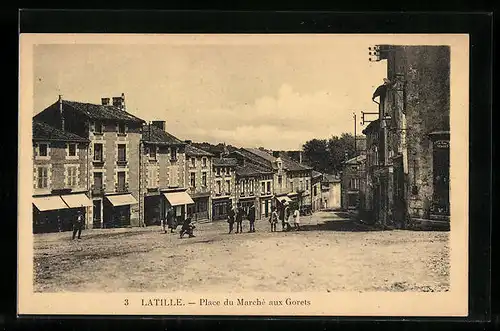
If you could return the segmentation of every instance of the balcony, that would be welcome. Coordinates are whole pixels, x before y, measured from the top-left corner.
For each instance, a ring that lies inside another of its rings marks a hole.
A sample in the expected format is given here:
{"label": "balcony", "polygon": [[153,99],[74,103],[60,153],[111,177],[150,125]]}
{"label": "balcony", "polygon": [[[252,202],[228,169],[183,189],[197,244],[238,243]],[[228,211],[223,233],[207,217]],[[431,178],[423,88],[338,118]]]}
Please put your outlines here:
{"label": "balcony", "polygon": [[115,192],[120,193],[124,193],[129,191],[129,187],[128,183],[123,184],[125,185],[121,185],[115,184]]}
{"label": "balcony", "polygon": [[103,186],[93,186],[92,185],[91,190],[92,195],[103,195],[105,190]]}
{"label": "balcony", "polygon": [[118,160],[117,162],[117,166],[122,167],[123,167],[127,166],[128,162],[127,160]]}
{"label": "balcony", "polygon": [[94,158],[92,161],[95,166],[103,166],[105,162],[106,161],[102,158]]}

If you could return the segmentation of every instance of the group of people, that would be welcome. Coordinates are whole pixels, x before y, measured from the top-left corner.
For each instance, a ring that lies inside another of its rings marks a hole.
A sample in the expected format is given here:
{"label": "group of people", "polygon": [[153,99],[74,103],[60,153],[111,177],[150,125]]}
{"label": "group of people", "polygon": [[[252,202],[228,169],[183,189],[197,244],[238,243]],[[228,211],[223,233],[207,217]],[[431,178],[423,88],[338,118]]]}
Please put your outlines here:
{"label": "group of people", "polygon": [[[278,208],[273,206],[269,221],[271,228],[271,232],[277,232],[277,223],[281,222],[282,227],[282,231],[289,231],[293,229],[300,231],[300,214],[298,206],[292,206],[287,202],[283,200]],[[235,222],[236,224],[236,233],[242,233],[243,231],[242,225],[245,214],[244,210],[240,205],[236,205],[228,212],[228,216],[229,234],[233,232]],[[255,206],[252,204],[249,208],[246,217],[249,222],[249,233],[255,232],[255,223],[256,217]]]}

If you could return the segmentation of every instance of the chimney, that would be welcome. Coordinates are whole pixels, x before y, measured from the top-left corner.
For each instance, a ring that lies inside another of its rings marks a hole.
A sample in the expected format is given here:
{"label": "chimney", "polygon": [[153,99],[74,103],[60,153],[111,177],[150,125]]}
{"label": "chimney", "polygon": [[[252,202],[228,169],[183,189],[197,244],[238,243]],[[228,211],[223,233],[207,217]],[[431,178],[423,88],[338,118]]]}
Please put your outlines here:
{"label": "chimney", "polygon": [[101,98],[101,102],[103,106],[109,106],[110,102],[110,98]]}
{"label": "chimney", "polygon": [[277,158],[281,156],[280,155],[279,151],[273,151],[272,153],[273,157]]}
{"label": "chimney", "polygon": [[302,164],[302,151],[299,151],[299,164]]}
{"label": "chimney", "polygon": [[59,95],[58,101],[60,117],[61,119],[61,130],[65,131],[65,121],[63,112],[62,95]]}
{"label": "chimney", "polygon": [[152,121],[152,125],[159,129],[163,131],[166,131],[166,122],[164,121],[158,120],[154,120],[156,121]]}

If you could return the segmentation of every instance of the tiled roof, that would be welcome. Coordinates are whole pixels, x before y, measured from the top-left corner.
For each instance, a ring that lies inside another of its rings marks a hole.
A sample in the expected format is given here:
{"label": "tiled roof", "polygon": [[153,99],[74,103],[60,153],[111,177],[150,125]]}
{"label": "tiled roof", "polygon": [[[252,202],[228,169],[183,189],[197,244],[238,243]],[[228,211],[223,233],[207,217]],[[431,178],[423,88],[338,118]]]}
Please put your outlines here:
{"label": "tiled roof", "polygon": [[188,144],[187,146],[186,144],[186,151],[185,151],[187,156],[213,156],[213,154],[212,154],[201,149],[200,149]]}
{"label": "tiled roof", "polygon": [[236,174],[240,176],[248,176],[266,174],[272,174],[273,172],[268,169],[251,164],[246,163],[244,166],[237,166],[236,169]]}
{"label": "tiled roof", "polygon": [[243,150],[245,150],[258,156],[270,162],[275,162],[276,160],[276,158],[274,156],[267,152],[259,149],[257,148],[243,148]]}
{"label": "tiled roof", "polygon": [[369,133],[374,130],[378,128],[379,128],[379,119],[378,119],[369,123],[369,125],[361,132],[366,135],[368,133]]}
{"label": "tiled roof", "polygon": [[366,159],[366,155],[359,155],[355,157],[348,160],[343,163],[345,164],[356,164],[362,162]]}
{"label": "tiled roof", "polygon": [[298,171],[311,170],[312,168],[299,163],[293,160],[287,156],[280,156],[281,159],[283,163],[284,168],[285,168],[290,171]]}
{"label": "tiled roof", "polygon": [[34,120],[32,128],[33,136],[33,140],[44,141],[60,141],[83,142],[89,142],[89,140],[72,133],[66,132],[53,127],[45,123]]}
{"label": "tiled roof", "polygon": [[141,123],[145,121],[129,113],[111,105],[107,106],[96,104],[87,103],[64,100],[62,100],[63,108],[67,109],[70,108],[83,114],[92,119],[103,119],[121,121],[133,122],[137,122]]}
{"label": "tiled roof", "polygon": [[212,164],[216,166],[237,166],[237,160],[233,158],[215,158],[212,160]]}
{"label": "tiled roof", "polygon": [[153,125],[144,125],[143,128],[142,138],[145,142],[163,145],[185,145],[187,144],[169,133]]}

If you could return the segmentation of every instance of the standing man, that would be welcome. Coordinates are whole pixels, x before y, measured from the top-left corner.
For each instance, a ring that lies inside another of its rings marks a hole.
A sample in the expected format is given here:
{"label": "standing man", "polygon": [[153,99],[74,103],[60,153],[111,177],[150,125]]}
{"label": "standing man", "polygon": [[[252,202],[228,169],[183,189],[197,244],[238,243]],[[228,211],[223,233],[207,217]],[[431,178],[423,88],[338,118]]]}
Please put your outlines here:
{"label": "standing man", "polygon": [[249,227],[250,227],[249,231],[250,233],[255,232],[255,219],[256,217],[255,212],[255,207],[253,203],[249,209],[248,215],[249,223]]}
{"label": "standing man", "polygon": [[243,210],[240,205],[239,207],[238,205],[236,215],[236,224],[237,226],[236,233],[242,233],[242,228],[243,214]]}
{"label": "standing man", "polygon": [[278,221],[278,214],[274,205],[272,208],[272,212],[270,217],[271,231],[272,232],[276,232],[276,228]]}
{"label": "standing man", "polygon": [[233,230],[235,220],[236,212],[236,207],[234,207],[230,209],[228,213],[228,218],[229,230],[228,234],[231,234]]}
{"label": "standing man", "polygon": [[[174,229],[176,228],[175,220],[174,211],[172,207],[168,207],[167,216],[166,214],[168,228],[169,228],[171,233],[174,233]],[[166,230],[165,233],[167,232]]]}
{"label": "standing man", "polygon": [[72,239],[74,240],[77,233],[78,233],[78,239],[81,239],[81,234],[83,223],[83,215],[81,211],[79,210],[78,209],[76,219],[73,224],[73,232]]}
{"label": "standing man", "polygon": [[281,203],[281,205],[279,211],[279,218],[282,224],[282,229],[284,232],[285,228],[285,216],[286,218],[285,212],[285,208],[286,200],[282,200]]}

